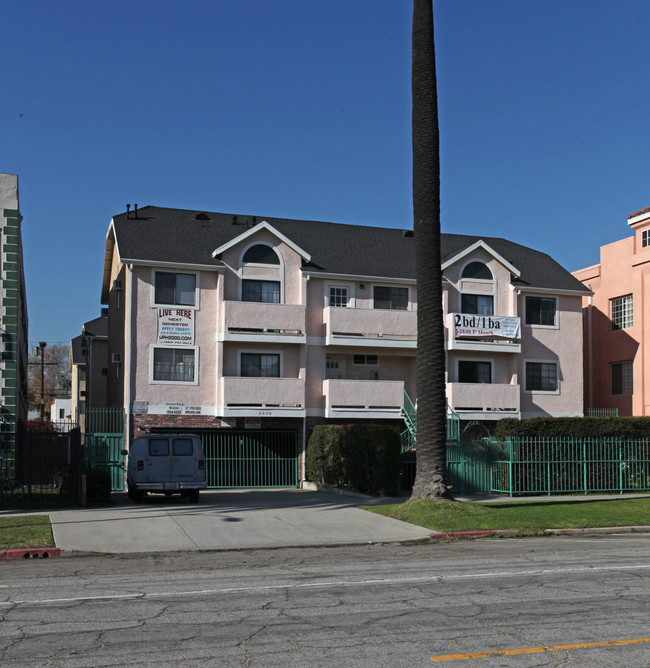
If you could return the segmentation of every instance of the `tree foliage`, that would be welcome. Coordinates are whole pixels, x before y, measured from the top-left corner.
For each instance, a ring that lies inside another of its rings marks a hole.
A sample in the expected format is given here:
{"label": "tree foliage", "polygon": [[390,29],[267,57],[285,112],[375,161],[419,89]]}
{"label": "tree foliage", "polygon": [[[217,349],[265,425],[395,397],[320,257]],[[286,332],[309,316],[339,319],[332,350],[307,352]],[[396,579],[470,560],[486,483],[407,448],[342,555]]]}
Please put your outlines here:
{"label": "tree foliage", "polygon": [[[49,413],[49,406],[51,401],[56,398],[65,398],[70,397],[71,385],[71,377],[69,367],[69,346],[62,343],[47,345],[44,349],[43,366],[41,367],[41,355],[34,354],[34,350],[30,350],[28,377],[28,410],[40,411],[41,401],[41,368],[43,371],[43,391],[46,413]],[[37,348],[39,354],[41,349]]]}

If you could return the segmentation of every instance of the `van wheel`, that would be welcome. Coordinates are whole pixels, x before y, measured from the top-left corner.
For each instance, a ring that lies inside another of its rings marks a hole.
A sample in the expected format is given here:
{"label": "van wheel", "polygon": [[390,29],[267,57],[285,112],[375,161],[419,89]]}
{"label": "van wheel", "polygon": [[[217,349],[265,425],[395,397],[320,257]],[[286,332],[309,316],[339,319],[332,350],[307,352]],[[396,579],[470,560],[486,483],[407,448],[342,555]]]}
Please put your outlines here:
{"label": "van wheel", "polygon": [[139,490],[136,487],[133,492],[133,498],[134,502],[138,503],[142,503],[144,499],[146,492]]}
{"label": "van wheel", "polygon": [[192,503],[198,503],[199,501],[199,490],[191,490],[189,494],[189,502]]}

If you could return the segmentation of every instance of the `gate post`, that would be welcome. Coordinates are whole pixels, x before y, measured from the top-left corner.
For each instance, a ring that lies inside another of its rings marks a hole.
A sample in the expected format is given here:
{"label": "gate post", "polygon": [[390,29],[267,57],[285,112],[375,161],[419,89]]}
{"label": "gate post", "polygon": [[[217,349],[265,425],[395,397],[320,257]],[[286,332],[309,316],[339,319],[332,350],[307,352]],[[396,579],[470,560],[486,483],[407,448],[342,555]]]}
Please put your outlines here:
{"label": "gate post", "polygon": [[78,507],[81,506],[82,500],[81,495],[82,491],[81,484],[81,474],[82,468],[81,461],[82,457],[81,438],[81,430],[77,427],[70,431],[70,470],[72,482],[72,495]]}

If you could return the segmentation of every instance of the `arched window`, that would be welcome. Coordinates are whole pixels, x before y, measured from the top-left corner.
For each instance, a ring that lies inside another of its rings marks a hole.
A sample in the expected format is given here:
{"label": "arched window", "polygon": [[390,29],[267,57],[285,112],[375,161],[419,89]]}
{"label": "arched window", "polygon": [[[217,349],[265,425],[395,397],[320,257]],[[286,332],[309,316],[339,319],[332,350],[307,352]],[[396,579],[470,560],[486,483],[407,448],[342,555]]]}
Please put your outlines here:
{"label": "arched window", "polygon": [[279,257],[273,248],[265,244],[257,244],[250,247],[245,253],[242,259],[242,264],[252,263],[256,264],[279,265],[280,263]]}
{"label": "arched window", "polygon": [[462,278],[466,279],[492,280],[493,276],[491,271],[485,263],[478,261],[472,261],[463,269]]}

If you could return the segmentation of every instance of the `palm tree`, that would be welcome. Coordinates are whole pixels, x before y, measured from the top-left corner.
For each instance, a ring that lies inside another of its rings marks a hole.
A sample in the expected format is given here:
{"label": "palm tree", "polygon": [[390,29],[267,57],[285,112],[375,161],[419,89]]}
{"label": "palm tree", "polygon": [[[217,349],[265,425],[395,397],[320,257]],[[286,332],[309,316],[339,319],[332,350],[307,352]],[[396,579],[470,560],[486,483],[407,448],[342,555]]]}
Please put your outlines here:
{"label": "palm tree", "polygon": [[418,328],[417,373],[416,377],[418,410],[417,427],[417,467],[412,498],[440,498],[449,496],[446,461],[446,419],[445,364],[440,233],[440,182],[439,137],[432,0],[414,0],[412,32],[412,135],[413,157],[413,196],[416,275],[418,291]]}

